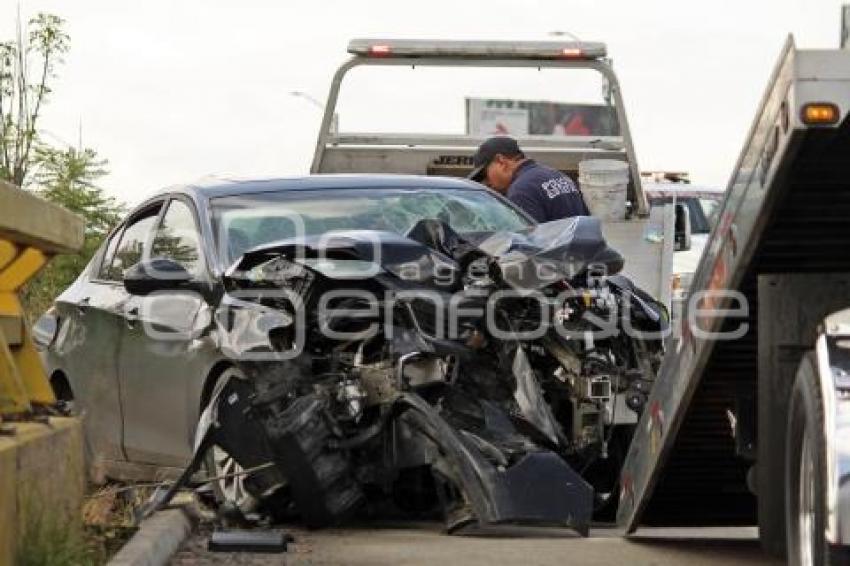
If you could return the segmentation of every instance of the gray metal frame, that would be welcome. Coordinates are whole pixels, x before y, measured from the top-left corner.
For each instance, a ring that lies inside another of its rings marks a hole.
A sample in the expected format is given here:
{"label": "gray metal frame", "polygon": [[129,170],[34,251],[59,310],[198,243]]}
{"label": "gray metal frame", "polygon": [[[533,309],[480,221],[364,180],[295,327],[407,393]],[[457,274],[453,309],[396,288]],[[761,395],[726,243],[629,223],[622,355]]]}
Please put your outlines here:
{"label": "gray metal frame", "polygon": [[585,69],[597,70],[608,81],[622,135],[616,138],[599,138],[598,144],[591,143],[591,138],[582,146],[583,139],[561,142],[550,140],[545,143],[555,148],[585,147],[591,150],[620,145],[620,139],[630,166],[632,181],[631,186],[634,194],[630,195],[639,216],[646,216],[649,211],[648,203],[642,187],[639,165],[634,148],[619,82],[612,68],[603,60],[593,60],[513,59],[480,57],[392,57],[380,58],[355,55],[339,67],[333,77],[320,128],[310,173],[319,173],[326,148],[330,145],[341,144],[347,141],[375,145],[420,144],[438,141],[440,145],[454,145],[471,146],[480,138],[469,136],[457,136],[413,135],[401,137],[383,134],[365,135],[341,135],[332,131],[333,117],[336,111],[341,84],[346,74],[354,68],[362,65],[381,66],[481,67]]}
{"label": "gray metal frame", "polygon": [[[776,204],[778,191],[774,189],[783,185],[794,157],[800,149],[805,132],[810,127],[802,123],[799,110],[807,103],[829,101],[837,104],[841,112],[839,123],[846,119],[850,105],[850,92],[846,87],[850,72],[850,56],[841,50],[796,50],[793,39],[789,37],[778,60],[731,178],[717,225],[711,234],[702,259],[694,276],[691,292],[709,289],[736,289],[745,275]],[[629,532],[635,531],[673,447],[715,345],[714,341],[695,337],[689,334],[677,342],[667,352],[648,403],[653,409],[643,414],[625,462],[621,478],[622,490],[617,522]],[[720,310],[704,331],[717,331],[724,320]],[[721,301],[715,308],[727,308],[727,301]],[[835,452],[836,446],[827,446],[827,452]],[[687,319],[687,310],[681,318]]]}
{"label": "gray metal frame", "polygon": [[[670,453],[714,344],[710,341],[682,338],[668,350],[647,404],[658,409],[644,412],[633,439],[621,476],[622,491],[617,521],[629,534],[638,528],[641,514],[646,506]],[[786,94],[791,81],[794,52],[793,40],[789,38],[775,67],[729,184],[718,222],[710,236],[690,288],[691,293],[708,287],[716,264],[724,260],[724,241],[734,238],[752,254],[753,234],[761,232],[753,224],[760,224],[762,229],[767,219],[762,213],[765,195],[755,173],[768,136],[776,121],[780,105]],[[718,283],[723,288],[733,288],[743,276],[743,269],[737,269],[748,254],[739,252],[728,267],[727,279]],[[735,218],[744,202],[750,210],[736,223],[723,224],[724,217]],[[714,319],[711,331],[719,327],[719,319]],[[681,321],[687,321],[687,309],[682,314]]]}

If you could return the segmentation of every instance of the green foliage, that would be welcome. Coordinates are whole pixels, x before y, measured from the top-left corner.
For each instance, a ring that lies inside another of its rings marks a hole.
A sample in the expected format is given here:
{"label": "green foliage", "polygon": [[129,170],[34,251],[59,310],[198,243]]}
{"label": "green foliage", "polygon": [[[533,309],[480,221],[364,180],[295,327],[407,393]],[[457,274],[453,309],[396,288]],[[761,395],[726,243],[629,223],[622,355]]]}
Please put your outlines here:
{"label": "green foliage", "polygon": [[18,542],[16,562],[19,566],[93,566],[107,563],[104,549],[90,543],[79,526],[48,513],[32,513],[22,536]]}
{"label": "green foliage", "polygon": [[105,195],[102,189],[95,185],[96,181],[107,174],[107,161],[99,158],[94,150],[87,148],[79,150],[72,148],[61,150],[42,148],[37,152],[37,167],[34,177],[34,183],[40,196],[86,218],[86,235],[101,238],[119,221],[123,212],[123,207],[114,199]]}
{"label": "green foliage", "polygon": [[16,38],[11,41],[0,42],[0,178],[19,186],[25,186],[34,160],[33,155],[38,145],[38,124],[42,110],[51,92],[50,83],[56,76],[56,69],[70,45],[70,37],[63,31],[64,20],[56,15],[40,13],[29,20],[27,27],[23,29],[19,18]]}
{"label": "green foliage", "polygon": [[95,151],[87,148],[80,150],[72,148],[61,150],[41,148],[37,154],[37,165],[34,180],[39,195],[83,217],[86,222],[86,229],[84,247],[78,255],[56,256],[42,272],[27,285],[24,296],[24,303],[31,318],[36,318],[50,306],[54,298],[73,282],[86,266],[111,228],[119,222],[125,207],[111,197],[107,196],[94,182],[106,174],[106,160],[99,159]]}
{"label": "green foliage", "polygon": [[28,21],[25,29],[18,18],[16,39],[0,43],[0,178],[21,187],[32,187],[44,198],[60,205],[83,217],[86,223],[84,248],[78,256],[57,256],[24,290],[24,302],[31,317],[39,315],[49,307],[55,297],[81,273],[111,227],[118,223],[124,206],[106,195],[94,183],[106,174],[106,160],[99,159],[94,150],[86,148],[54,149],[40,142],[38,124],[42,110],[51,93],[50,83],[56,78],[56,70],[70,46],[70,39],[64,30],[64,20],[56,15],[39,13]]}

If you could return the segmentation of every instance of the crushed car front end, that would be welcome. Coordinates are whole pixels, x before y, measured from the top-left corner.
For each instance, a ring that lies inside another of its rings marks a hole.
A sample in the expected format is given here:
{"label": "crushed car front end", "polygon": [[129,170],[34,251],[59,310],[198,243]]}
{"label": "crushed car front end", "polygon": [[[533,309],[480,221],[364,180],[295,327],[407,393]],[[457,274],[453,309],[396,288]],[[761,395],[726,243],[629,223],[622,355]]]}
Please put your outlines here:
{"label": "crushed car front end", "polygon": [[[449,533],[470,524],[522,523],[569,526],[586,535],[593,516],[615,504],[618,457],[642,407],[660,351],[667,318],[664,309],[618,274],[624,259],[606,244],[597,219],[575,218],[536,226],[484,190],[465,187],[458,198],[421,191],[357,195],[380,203],[381,229],[310,229],[274,240],[267,230],[256,247],[248,236],[270,223],[247,198],[223,203],[215,223],[235,258],[223,276],[224,293],[213,315],[214,335],[235,369],[217,387],[198,428],[194,466],[214,447],[238,463],[249,504],[293,510],[311,527],[339,523],[360,510],[388,506],[412,514],[442,514]],[[288,202],[274,209],[310,222],[326,213]],[[491,199],[498,208],[475,207],[475,199]],[[399,195],[406,209],[388,205]],[[273,232],[285,221],[278,216]]]}

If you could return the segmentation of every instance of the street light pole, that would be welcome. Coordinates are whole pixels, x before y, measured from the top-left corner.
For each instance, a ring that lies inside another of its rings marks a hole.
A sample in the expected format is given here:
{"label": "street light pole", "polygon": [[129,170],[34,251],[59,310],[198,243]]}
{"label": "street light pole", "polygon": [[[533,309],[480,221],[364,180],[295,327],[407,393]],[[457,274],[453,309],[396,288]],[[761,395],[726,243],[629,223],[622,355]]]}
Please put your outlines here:
{"label": "street light pole", "polygon": [[[290,91],[291,96],[302,98],[315,106],[324,112],[325,108],[325,105],[308,93],[299,90]],[[338,133],[338,113],[335,112],[332,117],[331,126],[331,133],[334,134]]]}
{"label": "street light pole", "polygon": [[844,4],[842,7],[842,22],[840,43],[841,49],[850,49],[850,4]]}

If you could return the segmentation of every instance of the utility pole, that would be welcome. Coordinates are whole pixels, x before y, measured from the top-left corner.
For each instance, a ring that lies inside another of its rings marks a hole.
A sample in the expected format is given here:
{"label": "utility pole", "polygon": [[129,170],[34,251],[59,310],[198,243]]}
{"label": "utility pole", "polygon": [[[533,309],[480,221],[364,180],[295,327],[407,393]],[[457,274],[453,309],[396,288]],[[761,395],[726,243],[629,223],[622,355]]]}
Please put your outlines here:
{"label": "utility pole", "polygon": [[850,49],[850,4],[846,4],[842,6],[842,20],[840,42],[840,47],[843,49]]}
{"label": "utility pole", "polygon": [[[291,96],[302,98],[306,100],[324,112],[325,108],[324,104],[323,104],[314,97],[307,93],[302,91],[294,90],[296,91],[289,91]],[[330,132],[332,134],[337,134],[339,130],[338,129],[339,114],[335,112],[332,117]]]}

